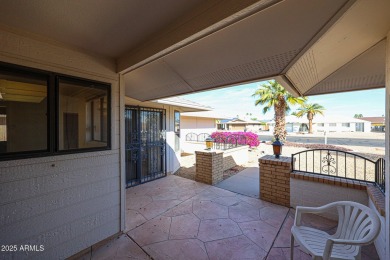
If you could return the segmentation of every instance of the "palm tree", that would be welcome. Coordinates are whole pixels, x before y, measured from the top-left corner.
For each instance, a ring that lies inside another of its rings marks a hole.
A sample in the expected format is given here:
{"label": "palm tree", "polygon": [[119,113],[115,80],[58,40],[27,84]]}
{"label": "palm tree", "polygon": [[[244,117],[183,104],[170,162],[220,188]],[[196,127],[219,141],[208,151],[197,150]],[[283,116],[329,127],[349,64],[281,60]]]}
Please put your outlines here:
{"label": "palm tree", "polygon": [[364,116],[361,114],[356,114],[355,113],[354,118],[362,118]]}
{"label": "palm tree", "polygon": [[260,98],[255,101],[255,106],[263,105],[263,114],[267,113],[271,108],[274,108],[275,116],[275,121],[274,136],[279,138],[280,140],[285,141],[287,133],[285,126],[285,118],[286,112],[290,111],[290,105],[302,104],[306,101],[306,97],[294,97],[277,82],[273,80],[266,83],[267,84],[262,84],[255,92],[252,96]]}
{"label": "palm tree", "polygon": [[309,134],[311,134],[313,133],[312,124],[313,119],[315,115],[319,114],[323,115],[323,111],[326,109],[324,107],[316,103],[308,104],[310,103],[303,103],[300,108],[298,108],[296,112],[292,113],[294,115],[298,117],[302,117],[305,115],[307,115],[307,119],[309,120]]}

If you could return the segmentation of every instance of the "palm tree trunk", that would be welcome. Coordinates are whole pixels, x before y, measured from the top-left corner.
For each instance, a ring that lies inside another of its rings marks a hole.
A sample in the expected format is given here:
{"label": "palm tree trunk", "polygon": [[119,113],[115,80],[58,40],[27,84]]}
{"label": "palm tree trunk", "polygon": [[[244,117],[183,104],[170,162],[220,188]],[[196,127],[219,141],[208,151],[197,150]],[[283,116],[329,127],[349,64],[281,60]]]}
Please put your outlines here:
{"label": "palm tree trunk", "polygon": [[312,125],[313,118],[314,116],[312,112],[308,112],[307,116],[309,123],[309,134],[313,134],[313,128],[312,130],[313,124]]}
{"label": "palm tree trunk", "polygon": [[285,103],[284,96],[281,100],[280,98],[278,104],[276,104],[274,105],[275,115],[275,121],[274,136],[279,138],[281,141],[285,141],[286,140],[287,130],[286,132],[285,113],[285,109],[286,105]]}
{"label": "palm tree trunk", "polygon": [[313,134],[312,123],[312,119],[309,119],[309,134]]}

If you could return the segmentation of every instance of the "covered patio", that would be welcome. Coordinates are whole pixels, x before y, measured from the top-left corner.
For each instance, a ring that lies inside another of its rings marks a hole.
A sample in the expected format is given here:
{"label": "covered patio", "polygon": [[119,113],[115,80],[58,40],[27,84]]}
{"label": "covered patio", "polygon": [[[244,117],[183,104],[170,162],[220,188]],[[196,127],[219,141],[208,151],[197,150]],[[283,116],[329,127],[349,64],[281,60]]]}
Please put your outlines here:
{"label": "covered patio", "polygon": [[[126,230],[125,234],[114,238],[107,244],[97,248],[82,258],[100,259],[119,258],[146,259],[245,259],[271,259],[280,260],[290,258],[290,230],[294,220],[294,210],[264,201],[235,193],[219,188],[172,175],[165,178],[126,190],[127,208]],[[303,218],[304,224],[332,233],[336,228],[336,222],[319,216],[307,215]],[[379,259],[374,245],[362,247],[362,259]],[[302,252],[297,245],[294,250],[296,259],[312,259],[308,254]]]}
{"label": "covered patio", "polygon": [[[150,161],[147,153],[142,154],[140,142],[136,142],[137,152],[128,154],[126,140],[137,140],[151,133],[134,126],[134,136],[125,129],[132,121],[125,118],[125,110],[131,99],[139,114],[144,103],[162,98],[270,79],[275,79],[295,96],[324,94],[386,87],[386,130],[390,127],[389,115],[390,67],[390,1],[386,0],[185,0],[137,0],[129,1],[83,0],[77,1],[14,0],[2,2],[0,21],[0,115],[8,119],[1,122],[9,135],[0,139],[0,242],[9,245],[28,245],[43,246],[45,250],[25,252],[1,252],[1,259],[65,259],[69,257],[107,259],[123,257],[165,259],[227,259],[254,258],[282,259],[288,257],[290,229],[294,212],[290,209],[170,175],[174,170],[161,172],[165,178],[127,189],[127,174],[153,163],[167,170],[164,164],[177,162],[180,155],[176,121],[177,112],[160,103],[154,118],[167,127],[154,128],[154,149],[159,150],[160,159]],[[386,220],[382,227],[384,234],[376,250],[382,259],[390,259],[390,196],[386,191]],[[334,229],[334,223],[309,219],[307,223],[328,230]],[[364,249],[363,256],[373,260],[377,257],[372,246]],[[386,186],[390,187],[390,163],[386,163]],[[386,162],[390,155],[389,136],[386,132]],[[297,249],[297,257],[308,257]],[[129,163],[138,159],[137,165]]]}

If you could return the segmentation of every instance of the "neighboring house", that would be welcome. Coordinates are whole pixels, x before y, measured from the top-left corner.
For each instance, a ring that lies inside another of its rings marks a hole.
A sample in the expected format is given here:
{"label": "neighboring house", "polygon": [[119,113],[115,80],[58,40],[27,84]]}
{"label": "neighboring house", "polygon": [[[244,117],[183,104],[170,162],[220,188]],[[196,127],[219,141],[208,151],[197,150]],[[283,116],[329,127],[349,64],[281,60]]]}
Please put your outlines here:
{"label": "neighboring house", "polygon": [[[178,97],[163,99],[147,102],[142,102],[126,97],[125,102],[126,106],[125,111],[125,118],[126,122],[125,127],[126,141],[126,161],[130,164],[126,173],[126,182],[129,187],[140,183],[146,175],[149,180],[163,176],[167,173],[172,173],[176,171],[180,168],[181,144],[180,140],[183,136],[181,128],[186,125],[181,116],[182,113],[202,111],[209,110],[209,107]],[[142,156],[137,156],[140,151]],[[139,163],[142,167],[136,167]],[[137,141],[142,139],[142,142]]]}
{"label": "neighboring house", "polygon": [[[316,115],[313,120],[313,132],[369,132],[371,131],[371,123],[368,121],[355,118],[351,117],[333,116],[328,116]],[[299,118],[295,116],[286,116],[286,128],[287,132],[308,132],[308,127],[309,123],[307,118],[303,117]],[[275,121],[269,122],[270,127],[270,131],[273,131],[275,125]]]}
{"label": "neighboring house", "polygon": [[222,130],[235,131],[249,131],[253,132],[266,131],[268,130],[268,124],[260,121],[252,120],[247,120],[236,118],[235,118],[228,121],[223,121],[219,123],[218,129]]}
{"label": "neighboring house", "polygon": [[385,117],[363,117],[358,119],[365,120],[371,122],[371,131],[374,132],[385,132]]}

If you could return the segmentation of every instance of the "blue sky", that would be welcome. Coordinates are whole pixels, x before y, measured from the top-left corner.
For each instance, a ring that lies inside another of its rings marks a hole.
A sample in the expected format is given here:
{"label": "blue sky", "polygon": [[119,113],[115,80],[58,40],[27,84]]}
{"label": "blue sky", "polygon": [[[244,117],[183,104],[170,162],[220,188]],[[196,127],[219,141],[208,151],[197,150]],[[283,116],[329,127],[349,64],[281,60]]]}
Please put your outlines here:
{"label": "blue sky", "polygon": [[[273,110],[264,115],[261,107],[254,106],[255,98],[251,96],[260,84],[266,82],[258,82],[232,87],[202,92],[194,94],[184,95],[182,97],[199,103],[213,107],[216,112],[229,116],[234,116],[238,115],[242,117],[248,113],[252,113],[253,117],[260,119],[273,119]],[[385,114],[385,89],[379,89],[332,94],[315,96],[309,97],[308,103],[318,103],[326,108],[325,115],[333,116],[334,115],[352,117],[356,114],[363,114],[363,116],[381,116]]]}

